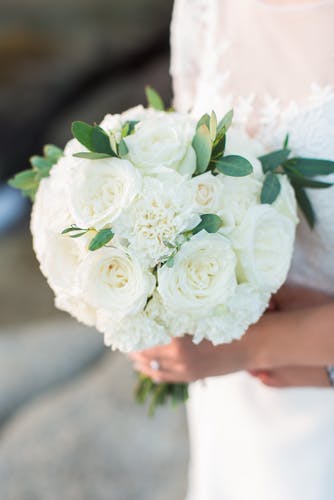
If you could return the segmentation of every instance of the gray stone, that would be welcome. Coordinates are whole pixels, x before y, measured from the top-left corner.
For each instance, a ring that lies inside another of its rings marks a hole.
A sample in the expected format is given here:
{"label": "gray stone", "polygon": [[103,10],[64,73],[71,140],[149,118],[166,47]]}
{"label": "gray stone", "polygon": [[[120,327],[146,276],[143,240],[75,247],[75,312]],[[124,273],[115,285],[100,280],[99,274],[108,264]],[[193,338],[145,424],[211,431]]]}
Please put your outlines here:
{"label": "gray stone", "polygon": [[38,395],[59,384],[63,384],[95,362],[105,352],[102,336],[95,331],[88,329],[72,320],[43,323],[29,324],[25,327],[2,329],[0,337],[0,424],[19,407]]}
{"label": "gray stone", "polygon": [[154,418],[147,417],[146,409],[134,403],[132,394],[134,377],[128,361],[121,354],[109,354],[93,370],[66,388],[50,396],[45,396],[20,413],[4,430],[0,447],[0,472],[1,498],[8,500],[58,500],[62,498],[68,500],[180,500],[184,499],[187,470],[187,434],[183,408],[173,409],[169,407],[159,410]]}

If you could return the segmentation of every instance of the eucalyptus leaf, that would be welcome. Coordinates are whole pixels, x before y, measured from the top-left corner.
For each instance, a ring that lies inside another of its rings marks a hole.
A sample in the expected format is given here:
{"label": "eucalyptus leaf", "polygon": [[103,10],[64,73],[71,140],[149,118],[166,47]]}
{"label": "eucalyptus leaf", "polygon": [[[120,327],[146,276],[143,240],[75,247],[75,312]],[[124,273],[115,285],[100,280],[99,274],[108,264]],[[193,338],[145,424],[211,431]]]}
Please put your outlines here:
{"label": "eucalyptus leaf", "polygon": [[110,156],[111,155],[102,153],[86,152],[82,152],[80,153],[76,153],[72,155],[75,157],[80,158],[93,160],[97,160],[101,159],[110,158]]}
{"label": "eucalyptus leaf", "polygon": [[88,231],[87,229],[81,228],[78,227],[73,225],[65,229],[60,233],[63,235],[64,235],[68,234],[72,232],[83,231]]}
{"label": "eucalyptus leaf", "polygon": [[52,161],[53,164],[57,163],[59,159],[63,156],[63,150],[60,148],[54,145],[50,144],[46,145],[45,145],[43,150],[45,157]]}
{"label": "eucalyptus leaf", "polygon": [[315,214],[311,203],[309,198],[306,193],[304,189],[299,187],[295,187],[295,193],[298,204],[308,223],[311,229],[314,227],[316,220]]}
{"label": "eucalyptus leaf", "polygon": [[154,109],[159,111],[163,111],[165,110],[165,106],[163,101],[161,97],[156,90],[149,86],[147,86],[145,90],[147,99],[149,106],[150,107]]}
{"label": "eucalyptus leaf", "polygon": [[239,177],[248,176],[253,172],[253,168],[250,162],[246,159],[240,156],[236,155],[228,155],[230,156],[225,156],[218,160],[215,164],[218,171],[223,174],[228,176]]}
{"label": "eucalyptus leaf", "polygon": [[317,189],[324,189],[329,188],[333,186],[333,183],[329,183],[315,180],[304,177],[291,174],[289,174],[289,178],[293,185],[293,186],[298,187],[310,188]]}
{"label": "eucalyptus leaf", "polygon": [[172,268],[174,265],[175,259],[175,255],[172,255],[167,259],[166,264],[168,268]]}
{"label": "eucalyptus leaf", "polygon": [[318,159],[306,158],[291,158],[286,162],[286,166],[292,168],[299,173],[307,177],[311,177],[321,175],[329,175],[334,173],[334,161]]}
{"label": "eucalyptus leaf", "polygon": [[123,157],[127,155],[129,151],[126,143],[123,138],[118,145],[118,153],[120,157]]}
{"label": "eucalyptus leaf", "polygon": [[24,190],[29,190],[27,191],[33,190],[38,187],[38,183],[36,177],[36,173],[32,170],[25,170],[17,174],[9,181],[9,185],[17,189]]}
{"label": "eucalyptus leaf", "polygon": [[222,221],[220,217],[215,214],[204,214],[202,215],[201,216],[201,222],[191,231],[194,235],[198,233],[203,230],[207,231],[209,233],[215,233],[220,229],[222,225]]}
{"label": "eucalyptus leaf", "polygon": [[88,150],[93,151],[92,126],[84,122],[80,121],[76,121],[72,123],[71,131],[72,130],[73,135],[81,144],[85,146]]}
{"label": "eucalyptus leaf", "polygon": [[193,140],[192,145],[195,151],[197,160],[196,169],[196,174],[203,174],[206,170],[209,164],[211,158],[212,148],[212,142],[210,136],[210,132],[207,126],[203,124],[198,129]]}
{"label": "eucalyptus leaf", "polygon": [[137,121],[131,120],[133,121],[128,121],[123,125],[122,130],[122,136],[123,138],[133,134],[135,132],[135,128],[139,121]]}
{"label": "eucalyptus leaf", "polygon": [[277,174],[270,172],[266,175],[263,185],[261,195],[261,204],[272,204],[276,200],[279,195],[281,190],[281,186],[280,181]]}
{"label": "eucalyptus leaf", "polygon": [[212,111],[210,118],[209,126],[211,141],[214,142],[216,138],[217,134],[217,117],[214,111]]}
{"label": "eucalyptus leaf", "polygon": [[108,135],[102,128],[98,126],[94,126],[92,129],[92,151],[94,152],[108,154],[111,156],[115,156],[115,154],[111,147],[110,140]]}
{"label": "eucalyptus leaf", "polygon": [[283,164],[288,158],[291,152],[289,149],[284,148],[259,157],[259,161],[261,162],[263,171],[265,173],[269,171],[272,171]]}
{"label": "eucalyptus leaf", "polygon": [[101,248],[111,241],[114,236],[113,230],[109,229],[104,229],[99,231],[96,235],[91,241],[89,246],[89,250],[91,251],[95,251]]}
{"label": "eucalyptus leaf", "polygon": [[231,109],[222,119],[219,123],[217,128],[218,132],[224,131],[222,132],[226,133],[231,126],[232,124],[234,112]]}
{"label": "eucalyptus leaf", "polygon": [[197,131],[202,125],[206,125],[207,128],[210,129],[210,118],[209,114],[205,113],[200,119],[197,124],[196,129]]}

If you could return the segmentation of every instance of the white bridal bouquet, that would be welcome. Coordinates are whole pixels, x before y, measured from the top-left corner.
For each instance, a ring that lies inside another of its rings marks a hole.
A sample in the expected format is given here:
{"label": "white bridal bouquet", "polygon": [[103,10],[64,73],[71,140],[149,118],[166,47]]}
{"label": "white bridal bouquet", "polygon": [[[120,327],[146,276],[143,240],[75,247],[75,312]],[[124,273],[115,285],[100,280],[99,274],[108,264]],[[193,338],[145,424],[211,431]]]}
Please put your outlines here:
{"label": "white bridal bouquet", "polygon": [[[107,115],[99,126],[76,121],[72,127],[73,137],[63,151],[53,146],[45,146],[44,157],[36,156],[31,159],[32,169],[19,173],[10,183],[34,199],[31,226],[35,251],[43,273],[55,294],[56,306],[74,316],[78,321],[95,327],[104,334],[105,344],[123,352],[137,351],[170,342],[172,337],[191,334],[196,344],[207,338],[215,345],[240,338],[250,325],[258,320],[266,309],[271,296],[286,280],[293,252],[297,215],[296,195],[311,225],[314,218],[304,187],[326,187],[330,185],[310,178],[318,173],[334,172],[332,162],[291,157],[287,139],[281,150],[266,154],[259,143],[232,127],[232,111],[218,121],[214,112],[197,121],[193,116],[165,110],[162,100],[153,89],[147,88],[149,109],[139,106],[120,115]],[[153,405],[161,403],[169,396],[184,400],[187,396],[186,385],[158,384],[142,376],[136,393],[140,400],[153,393]]]}

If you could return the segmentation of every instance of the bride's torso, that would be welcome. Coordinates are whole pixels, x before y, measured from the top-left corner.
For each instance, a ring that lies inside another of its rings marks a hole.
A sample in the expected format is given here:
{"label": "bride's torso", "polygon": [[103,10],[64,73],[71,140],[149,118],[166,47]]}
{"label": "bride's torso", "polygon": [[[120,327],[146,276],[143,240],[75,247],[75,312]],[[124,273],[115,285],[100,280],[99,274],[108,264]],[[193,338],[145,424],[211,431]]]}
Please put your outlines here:
{"label": "bride's torso", "polygon": [[[261,0],[176,0],[172,29],[172,63],[171,68],[174,84],[175,104],[177,109],[185,111],[191,109],[197,116],[214,109],[218,115],[234,108],[236,126],[244,127],[253,135],[261,139],[268,148],[280,147],[287,133],[290,137],[289,142],[294,154],[334,160],[334,84],[334,0],[322,0],[305,3],[279,5]],[[332,264],[334,249],[334,188],[309,192],[318,218],[315,229],[311,231],[302,218],[298,231],[296,248],[290,279],[303,285],[315,287],[334,293],[334,268]]]}
{"label": "bride's torso", "polygon": [[[198,116],[213,109],[221,116],[233,106],[235,113],[235,124],[261,139],[269,149],[281,146],[287,133],[294,154],[334,160],[334,55],[334,0],[321,0],[309,4],[274,6],[262,0],[176,0],[172,28],[172,71],[176,108],[183,111],[191,110]],[[284,391],[265,387],[244,372],[233,375],[208,379],[205,386],[198,382],[192,386],[188,409],[191,446],[190,482],[188,500],[332,500],[334,496],[332,466],[334,459],[334,391],[327,389],[289,389]],[[334,293],[334,188],[309,191],[318,219],[315,228],[311,231],[301,216],[295,252],[290,279],[301,284]]]}

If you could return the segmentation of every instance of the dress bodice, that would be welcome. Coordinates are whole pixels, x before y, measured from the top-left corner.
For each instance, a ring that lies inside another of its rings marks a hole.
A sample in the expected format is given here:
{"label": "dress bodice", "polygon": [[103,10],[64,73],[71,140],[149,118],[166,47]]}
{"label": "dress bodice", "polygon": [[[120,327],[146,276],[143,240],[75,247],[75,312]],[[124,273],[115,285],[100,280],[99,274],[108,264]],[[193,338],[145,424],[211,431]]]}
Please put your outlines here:
{"label": "dress bodice", "polygon": [[[266,0],[176,0],[171,31],[172,54],[171,71],[173,77],[176,108],[183,111],[191,109],[196,116],[214,109],[219,116],[233,107],[235,114],[235,124],[262,140],[268,149],[280,147],[289,132],[289,144],[294,154],[306,157],[316,157],[334,160],[334,0],[317,0],[294,4],[293,0],[281,4]],[[311,286],[334,293],[334,188],[308,191],[318,219],[315,229],[311,231],[302,217],[298,230],[296,248],[290,279],[305,286]]]}

